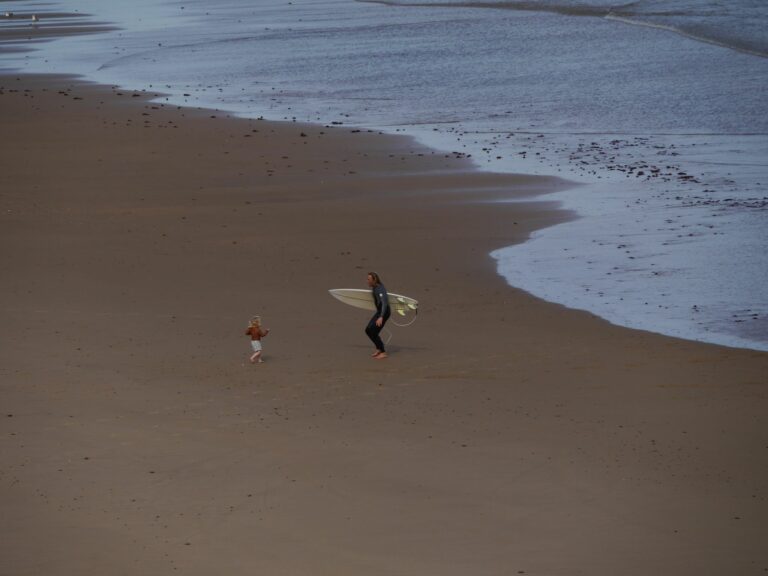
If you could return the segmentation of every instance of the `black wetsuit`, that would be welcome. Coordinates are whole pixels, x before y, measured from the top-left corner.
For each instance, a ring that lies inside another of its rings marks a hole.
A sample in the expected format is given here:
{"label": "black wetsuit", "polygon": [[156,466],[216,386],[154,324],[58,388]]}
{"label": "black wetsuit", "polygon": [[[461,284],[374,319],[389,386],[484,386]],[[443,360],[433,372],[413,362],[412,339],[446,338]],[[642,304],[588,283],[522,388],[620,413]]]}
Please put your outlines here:
{"label": "black wetsuit", "polygon": [[[379,335],[385,324],[389,318],[391,313],[391,309],[389,305],[387,291],[382,283],[372,288],[372,296],[376,307],[376,311],[366,327],[365,332],[374,344],[377,350],[381,352],[385,352],[385,347]],[[376,325],[376,320],[380,317],[384,319],[380,327]]]}

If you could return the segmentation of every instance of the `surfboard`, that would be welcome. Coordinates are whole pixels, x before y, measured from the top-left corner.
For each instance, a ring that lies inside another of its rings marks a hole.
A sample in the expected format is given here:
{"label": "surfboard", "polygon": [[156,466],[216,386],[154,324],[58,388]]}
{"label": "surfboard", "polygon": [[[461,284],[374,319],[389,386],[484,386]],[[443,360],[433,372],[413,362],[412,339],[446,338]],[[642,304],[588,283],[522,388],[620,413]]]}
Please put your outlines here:
{"label": "surfboard", "polygon": [[[333,297],[348,305],[359,308],[372,311],[376,309],[370,289],[332,289],[328,291]],[[394,313],[405,317],[414,315],[418,309],[418,301],[410,297],[388,292],[388,302]]]}

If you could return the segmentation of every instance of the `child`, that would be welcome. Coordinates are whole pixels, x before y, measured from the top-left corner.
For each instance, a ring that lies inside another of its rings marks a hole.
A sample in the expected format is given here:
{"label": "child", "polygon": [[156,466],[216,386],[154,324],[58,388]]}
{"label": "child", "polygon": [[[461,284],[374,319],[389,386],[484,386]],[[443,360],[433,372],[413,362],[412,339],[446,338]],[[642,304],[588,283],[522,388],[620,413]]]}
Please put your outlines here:
{"label": "child", "polygon": [[263,359],[261,357],[262,353],[261,338],[267,336],[270,330],[261,328],[261,320],[259,316],[254,316],[251,320],[248,328],[244,334],[251,336],[251,344],[253,352],[250,358],[250,363],[263,363]]}

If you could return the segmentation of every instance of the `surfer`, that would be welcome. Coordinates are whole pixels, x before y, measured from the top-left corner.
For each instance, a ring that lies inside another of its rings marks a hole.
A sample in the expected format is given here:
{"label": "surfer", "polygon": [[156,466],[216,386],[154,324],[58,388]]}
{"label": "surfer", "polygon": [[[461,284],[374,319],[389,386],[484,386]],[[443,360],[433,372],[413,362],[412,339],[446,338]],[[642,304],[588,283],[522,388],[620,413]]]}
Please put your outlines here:
{"label": "surfer", "polygon": [[376,311],[370,320],[365,330],[367,335],[375,345],[376,349],[372,356],[376,359],[383,359],[387,357],[384,344],[379,335],[385,324],[390,317],[391,311],[388,300],[388,295],[385,287],[382,283],[378,274],[374,272],[369,272],[367,276],[367,284],[371,288],[373,300],[376,307]]}

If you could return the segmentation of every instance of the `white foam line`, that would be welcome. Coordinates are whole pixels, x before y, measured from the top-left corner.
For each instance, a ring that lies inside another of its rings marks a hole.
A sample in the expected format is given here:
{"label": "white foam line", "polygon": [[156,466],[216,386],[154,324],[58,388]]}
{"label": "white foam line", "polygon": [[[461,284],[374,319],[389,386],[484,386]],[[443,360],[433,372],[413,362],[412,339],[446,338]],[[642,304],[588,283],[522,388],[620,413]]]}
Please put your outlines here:
{"label": "white foam line", "polygon": [[619,22],[630,25],[645,27],[671,32],[693,40],[751,55],[764,58],[768,58],[768,54],[761,52],[735,46],[721,42],[705,37],[685,32],[673,26],[647,22],[619,16],[608,14],[603,19]]}

